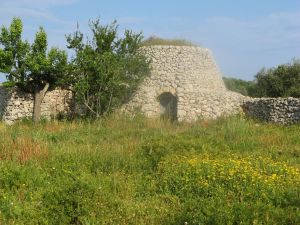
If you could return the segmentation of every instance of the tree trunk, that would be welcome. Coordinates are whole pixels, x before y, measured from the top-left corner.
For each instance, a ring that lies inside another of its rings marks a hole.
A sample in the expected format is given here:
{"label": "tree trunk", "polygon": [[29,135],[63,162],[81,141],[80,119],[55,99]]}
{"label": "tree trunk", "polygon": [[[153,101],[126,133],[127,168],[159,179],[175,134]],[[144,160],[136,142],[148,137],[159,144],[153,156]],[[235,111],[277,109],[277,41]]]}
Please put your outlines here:
{"label": "tree trunk", "polygon": [[49,87],[49,83],[46,83],[46,84],[42,90],[37,88],[34,92],[34,99],[33,116],[33,121],[34,123],[38,123],[40,121],[41,113],[41,104]]}

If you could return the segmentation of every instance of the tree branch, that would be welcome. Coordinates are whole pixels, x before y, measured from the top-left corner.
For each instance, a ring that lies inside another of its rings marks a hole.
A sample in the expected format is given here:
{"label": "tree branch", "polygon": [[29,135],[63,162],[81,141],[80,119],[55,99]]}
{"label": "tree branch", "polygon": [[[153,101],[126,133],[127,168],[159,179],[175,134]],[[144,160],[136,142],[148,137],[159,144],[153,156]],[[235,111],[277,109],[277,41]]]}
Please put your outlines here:
{"label": "tree branch", "polygon": [[97,116],[97,112],[96,112],[86,103],[84,103],[84,104],[91,112],[96,114]]}
{"label": "tree branch", "polygon": [[50,84],[47,82],[44,87],[41,93],[43,99],[45,96],[45,95],[49,88]]}

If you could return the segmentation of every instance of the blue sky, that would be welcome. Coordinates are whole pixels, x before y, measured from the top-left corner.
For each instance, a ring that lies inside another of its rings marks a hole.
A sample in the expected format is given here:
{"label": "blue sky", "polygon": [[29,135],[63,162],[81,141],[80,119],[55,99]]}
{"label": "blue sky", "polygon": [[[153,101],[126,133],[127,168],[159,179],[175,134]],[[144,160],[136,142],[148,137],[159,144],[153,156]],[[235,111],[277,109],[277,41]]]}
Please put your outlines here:
{"label": "blue sky", "polygon": [[[175,0],[57,0],[0,0],[0,24],[9,25],[14,15],[22,18],[24,25],[24,38],[32,40],[39,26],[43,26],[48,33],[49,45],[66,48],[65,34],[71,33],[75,30],[77,22],[83,32],[88,32],[88,20],[100,17],[103,23],[108,24],[116,18],[121,29],[127,28],[138,32],[143,31],[145,38],[153,35],[165,38],[185,38],[203,47],[211,49],[223,75],[249,80],[253,79],[255,74],[263,67],[272,67],[284,63],[290,62],[292,58],[300,58],[300,0]],[[4,75],[0,75],[0,81],[4,79]]]}

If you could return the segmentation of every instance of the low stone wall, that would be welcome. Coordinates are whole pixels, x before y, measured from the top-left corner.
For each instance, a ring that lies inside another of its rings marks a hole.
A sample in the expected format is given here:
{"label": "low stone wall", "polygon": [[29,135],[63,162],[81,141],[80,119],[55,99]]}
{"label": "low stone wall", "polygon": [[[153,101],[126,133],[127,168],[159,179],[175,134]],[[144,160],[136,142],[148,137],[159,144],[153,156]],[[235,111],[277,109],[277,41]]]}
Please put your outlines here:
{"label": "low stone wall", "polygon": [[296,98],[254,98],[250,99],[245,100],[242,107],[244,112],[245,112],[246,116],[264,121],[281,124],[288,124],[295,123],[300,121],[300,99]]}
{"label": "low stone wall", "polygon": [[[300,121],[300,99],[296,98],[253,98],[245,97],[229,91],[218,91],[214,92],[202,90],[201,92],[196,94],[192,92],[183,94],[177,92],[178,104],[178,111],[176,116],[190,122],[200,118],[216,118],[225,115],[230,115],[235,114],[243,110],[246,116],[263,121],[282,124],[288,124],[295,123]],[[23,118],[31,118],[33,111],[33,95],[19,91],[15,89],[6,89],[0,85],[0,117],[6,124],[11,124]],[[67,114],[75,113],[75,107],[73,95],[71,90],[56,89],[47,93],[41,106],[41,113],[43,118],[49,119],[56,116],[60,113]],[[144,109],[145,112],[150,112],[151,108],[147,110]],[[152,118],[153,115],[145,113]],[[142,107],[147,107],[147,105],[142,105]]]}
{"label": "low stone wall", "polygon": [[[11,124],[23,118],[31,118],[33,113],[33,99],[34,99],[32,94],[25,93],[16,89],[9,89],[0,86],[0,116],[6,124]],[[41,106],[41,114],[43,118],[49,119],[56,116],[60,113],[66,114],[70,114],[73,110],[74,106],[73,96],[72,91],[68,90],[58,89],[47,92]]]}

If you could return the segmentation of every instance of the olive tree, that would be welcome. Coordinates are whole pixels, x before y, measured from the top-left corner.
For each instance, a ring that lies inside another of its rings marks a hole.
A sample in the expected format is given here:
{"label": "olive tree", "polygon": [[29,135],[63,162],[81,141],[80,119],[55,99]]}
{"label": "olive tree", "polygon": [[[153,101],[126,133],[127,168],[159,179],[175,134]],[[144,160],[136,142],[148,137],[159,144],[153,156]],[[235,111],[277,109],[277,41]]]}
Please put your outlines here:
{"label": "olive tree", "polygon": [[57,48],[51,48],[48,52],[47,34],[41,26],[39,29],[32,44],[27,41],[22,40],[22,36],[23,26],[20,18],[13,18],[13,19],[9,27],[2,26],[0,34],[0,72],[5,73],[10,84],[15,85],[27,93],[32,93],[34,96],[33,121],[37,123],[40,119],[41,111],[41,104],[47,91],[51,88],[61,84],[61,82],[66,73],[67,65],[67,55],[65,51],[60,50]]}
{"label": "olive tree", "polygon": [[118,36],[118,26],[115,21],[108,25],[101,25],[99,19],[89,23],[92,35],[91,39],[85,38],[78,28],[74,33],[67,36],[68,48],[73,49],[75,53],[72,62],[72,78],[77,98],[84,107],[87,114],[94,117],[98,117],[111,111],[130,98],[131,95],[137,87],[139,83],[149,72],[149,62],[139,49],[143,38],[141,33],[134,33],[127,29],[122,36]]}

